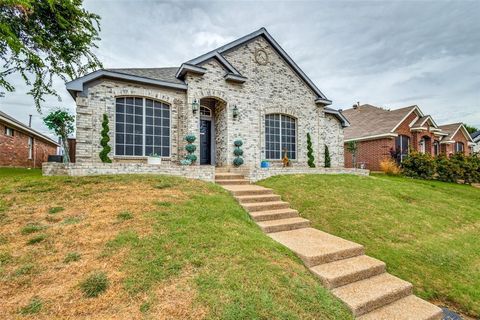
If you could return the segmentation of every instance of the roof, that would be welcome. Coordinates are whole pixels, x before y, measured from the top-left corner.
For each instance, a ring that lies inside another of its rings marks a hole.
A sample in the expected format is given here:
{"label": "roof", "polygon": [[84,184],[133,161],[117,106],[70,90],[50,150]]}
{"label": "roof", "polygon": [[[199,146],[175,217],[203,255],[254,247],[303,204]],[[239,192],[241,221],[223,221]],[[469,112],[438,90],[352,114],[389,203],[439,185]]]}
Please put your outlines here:
{"label": "roof", "polygon": [[411,126],[414,127],[422,127],[428,120],[434,128],[438,128],[437,124],[435,122],[431,116],[430,115],[426,115],[421,117]]}
{"label": "roof", "polygon": [[440,129],[444,132],[448,134],[448,136],[445,136],[444,141],[454,141],[454,137],[460,128],[463,132],[468,141],[473,141],[473,140],[468,132],[464,126],[463,123],[451,123],[453,124],[448,124],[439,126]]}
{"label": "roof", "polygon": [[472,139],[477,142],[480,141],[480,130],[478,131],[477,131],[472,134],[471,135]]}
{"label": "roof", "polygon": [[409,114],[415,110],[423,117],[423,115],[416,105],[393,110],[388,110],[368,104],[364,104],[354,108],[348,109],[342,111],[343,115],[347,118],[350,123],[350,127],[346,128],[344,132],[344,140],[350,140],[392,134],[396,128]]}
{"label": "roof", "polygon": [[179,68],[177,67],[167,67],[163,68],[130,68],[108,69],[104,69],[107,71],[115,72],[145,78],[156,80],[169,82],[173,83],[184,84],[183,81],[175,77],[175,75]]}
{"label": "roof", "polygon": [[21,130],[31,134],[36,137],[45,141],[46,142],[59,146],[59,144],[47,136],[35,130],[23,123],[5,113],[1,111],[0,112],[0,121],[7,123],[7,125],[10,125],[20,129]]}

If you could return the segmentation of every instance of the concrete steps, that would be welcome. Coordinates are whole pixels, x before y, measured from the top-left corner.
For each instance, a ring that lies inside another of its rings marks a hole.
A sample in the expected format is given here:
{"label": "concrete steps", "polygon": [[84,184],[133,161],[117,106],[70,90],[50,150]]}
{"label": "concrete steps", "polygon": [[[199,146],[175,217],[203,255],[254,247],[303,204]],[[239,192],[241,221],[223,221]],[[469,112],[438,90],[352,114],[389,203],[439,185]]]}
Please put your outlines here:
{"label": "concrete steps", "polygon": [[265,233],[271,233],[285,231],[298,229],[302,228],[306,228],[310,226],[310,221],[306,219],[298,217],[289,218],[276,220],[256,222]]}
{"label": "concrete steps", "polygon": [[336,261],[315,266],[310,269],[320,280],[325,287],[332,289],[351,283],[369,278],[386,272],[386,266],[384,262],[365,255],[361,255],[355,257]]}
{"label": "concrete steps", "polygon": [[441,309],[424,300],[421,299],[413,295],[409,295],[392,303],[377,309],[358,318],[360,320],[410,320],[414,319],[419,320],[433,320],[442,319],[443,313]]}
{"label": "concrete steps", "polygon": [[252,185],[239,174],[219,171],[216,175],[216,182],[232,193],[235,198],[265,233],[297,254],[304,263],[326,288],[330,289],[333,294],[345,304],[358,319],[365,320],[439,320],[443,317],[441,309],[419,298],[412,295],[412,284],[386,273],[386,265],[381,261],[364,255],[364,246],[332,235],[310,227],[310,221],[299,216],[298,211],[290,208],[288,203],[280,200],[280,196],[273,194],[273,190],[256,185]]}
{"label": "concrete steps", "polygon": [[387,273],[383,273],[383,274],[349,284],[332,290],[332,293],[338,298],[343,301],[356,317],[362,315],[400,299],[408,296],[412,294],[413,286],[409,283]]}

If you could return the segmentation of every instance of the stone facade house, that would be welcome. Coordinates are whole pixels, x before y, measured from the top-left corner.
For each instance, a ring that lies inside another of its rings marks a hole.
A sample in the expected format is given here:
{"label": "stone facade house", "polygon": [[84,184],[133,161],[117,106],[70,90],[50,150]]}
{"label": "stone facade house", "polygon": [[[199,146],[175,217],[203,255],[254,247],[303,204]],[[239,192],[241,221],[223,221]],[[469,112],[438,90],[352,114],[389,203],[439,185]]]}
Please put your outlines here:
{"label": "stone facade house", "polygon": [[42,163],[47,161],[49,155],[56,155],[58,144],[53,140],[19,121],[5,113],[0,111],[0,167],[17,167],[38,168],[42,166]]}
{"label": "stone facade house", "polygon": [[380,170],[380,162],[385,159],[393,158],[399,163],[407,156],[409,149],[433,155],[445,154],[449,155],[456,152],[470,153],[470,147],[472,140],[462,123],[438,126],[431,116],[423,114],[420,108],[416,105],[393,110],[389,110],[366,104],[355,106],[342,112],[351,124],[345,131],[345,167],[353,167],[353,158],[351,153],[347,151],[347,146],[350,141],[356,141],[358,146],[356,161],[357,165],[376,171]]}
{"label": "stone facade house", "polygon": [[192,166],[202,166],[231,167],[234,159],[234,140],[243,141],[243,168],[258,168],[262,160],[269,160],[272,166],[280,166],[285,149],[293,167],[307,167],[307,133],[311,134],[317,167],[323,166],[325,145],[329,147],[332,167],[343,167],[343,128],[349,125],[342,113],[327,106],[332,104],[263,27],[257,31],[184,63],[180,67],[136,69],[105,69],[96,71],[66,84],[68,90],[76,102],[76,164],[101,162],[99,156],[103,114],[108,115],[112,151],[109,156],[116,163],[144,163],[148,155],[155,154],[161,156],[163,165],[177,165],[185,157],[186,135],[195,135],[197,161]]}

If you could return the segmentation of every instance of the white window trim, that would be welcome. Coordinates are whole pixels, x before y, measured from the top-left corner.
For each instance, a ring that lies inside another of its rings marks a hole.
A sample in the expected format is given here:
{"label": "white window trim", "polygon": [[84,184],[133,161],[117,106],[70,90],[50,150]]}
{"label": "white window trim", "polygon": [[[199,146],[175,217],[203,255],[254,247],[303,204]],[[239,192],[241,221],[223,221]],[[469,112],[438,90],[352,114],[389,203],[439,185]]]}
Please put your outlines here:
{"label": "white window trim", "polygon": [[30,137],[29,135],[28,140],[28,159],[31,160],[33,159],[33,155],[34,149],[33,151],[34,145],[34,141],[33,137]]}
{"label": "white window trim", "polygon": [[[288,159],[292,161],[297,161],[298,159],[298,119],[295,117],[291,115],[283,113],[267,113],[269,114],[265,114],[263,122],[264,145],[265,155],[265,159],[271,161],[281,161],[283,157],[283,151],[281,148],[280,153],[280,158],[278,159],[267,158],[267,147],[266,130],[265,118],[270,115],[275,115],[286,116],[294,120],[295,126],[295,153],[296,157],[293,159]],[[281,124],[281,118],[280,121],[280,146],[282,145],[281,130],[282,129]]]}
{"label": "white window trim", "polygon": [[5,126],[5,135],[10,137],[14,137],[14,129],[9,127]]}
{"label": "white window trim", "polygon": [[[146,114],[145,110],[146,100],[147,99],[164,104],[168,106],[170,110],[169,129],[169,155],[160,157],[165,160],[171,159],[172,153],[173,144],[172,143],[173,139],[172,134],[172,124],[173,118],[172,105],[168,102],[148,97],[131,95],[122,95],[120,96],[114,96],[114,102],[113,113],[114,123],[112,133],[113,131],[113,158],[120,159],[147,159],[149,155],[145,155],[145,137],[146,132],[145,123]],[[143,120],[142,148],[142,152],[144,155],[140,156],[132,155],[117,155],[116,152],[116,102],[117,98],[141,98],[143,102],[142,106],[143,110],[142,116]]]}

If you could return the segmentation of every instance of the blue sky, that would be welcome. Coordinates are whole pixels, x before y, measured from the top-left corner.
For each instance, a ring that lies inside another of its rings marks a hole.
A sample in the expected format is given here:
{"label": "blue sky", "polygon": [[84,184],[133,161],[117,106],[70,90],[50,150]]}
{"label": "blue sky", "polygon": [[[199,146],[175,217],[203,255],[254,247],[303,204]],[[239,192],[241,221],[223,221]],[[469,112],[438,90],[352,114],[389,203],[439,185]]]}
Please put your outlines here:
{"label": "blue sky", "polygon": [[[367,2],[319,1],[263,2],[197,1],[193,2],[125,1],[85,1],[85,8],[102,16],[99,47],[96,53],[106,68],[135,67],[157,67],[178,66],[183,62],[264,26],[287,52],[333,103],[333,107],[344,109],[359,101],[389,108],[396,108],[416,104],[427,114],[432,114],[437,123],[463,122],[480,127],[480,1],[379,1]],[[46,132],[21,79],[15,76],[10,79],[17,85],[17,90],[0,99],[0,109],[27,123],[29,114],[33,114],[33,126],[41,131]],[[54,85],[62,97],[62,102],[51,96],[43,106],[44,112],[60,105],[74,111],[74,102],[65,89],[64,83],[58,79]]]}

